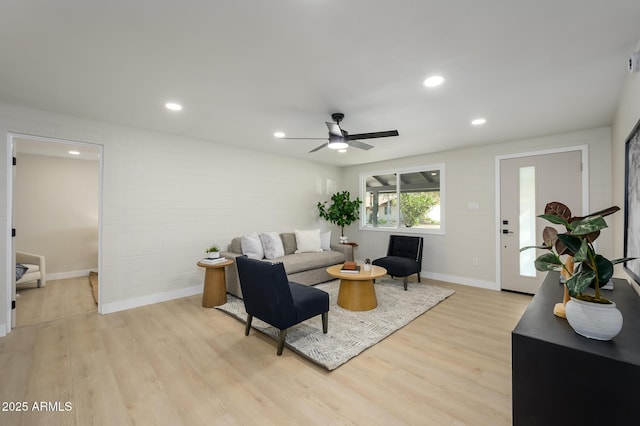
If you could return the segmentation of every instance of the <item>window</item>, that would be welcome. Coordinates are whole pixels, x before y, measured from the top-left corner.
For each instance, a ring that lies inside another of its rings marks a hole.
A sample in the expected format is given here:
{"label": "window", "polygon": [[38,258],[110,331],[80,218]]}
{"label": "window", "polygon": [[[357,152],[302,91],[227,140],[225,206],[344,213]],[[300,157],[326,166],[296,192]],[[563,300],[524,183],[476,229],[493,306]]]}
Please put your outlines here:
{"label": "window", "polygon": [[423,166],[416,169],[388,171],[360,175],[361,185],[361,198],[364,202],[361,208],[361,229],[405,229],[409,228],[413,231],[428,233],[444,233],[444,165]]}

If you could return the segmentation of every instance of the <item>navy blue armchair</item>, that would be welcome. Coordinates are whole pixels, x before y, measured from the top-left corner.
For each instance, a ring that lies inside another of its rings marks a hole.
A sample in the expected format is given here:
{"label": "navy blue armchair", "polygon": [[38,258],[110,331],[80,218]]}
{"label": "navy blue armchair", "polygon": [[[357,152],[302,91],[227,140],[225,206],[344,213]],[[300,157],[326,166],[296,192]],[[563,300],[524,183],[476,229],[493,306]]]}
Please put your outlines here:
{"label": "navy blue armchair", "polygon": [[377,259],[372,262],[373,265],[384,267],[389,275],[393,277],[402,277],[405,291],[407,290],[408,282],[408,277],[413,274],[417,274],[418,282],[420,282],[420,274],[422,262],[423,244],[423,238],[415,236],[390,235],[387,253],[387,256]]}
{"label": "navy blue armchair", "polygon": [[282,354],[287,329],[292,326],[318,315],[322,316],[323,333],[327,333],[328,325],[329,295],[325,291],[293,282],[289,282],[283,265],[279,263],[273,264],[248,258],[244,255],[236,258],[238,274],[247,316],[245,335],[249,335],[253,316],[280,330],[277,352],[278,357]]}

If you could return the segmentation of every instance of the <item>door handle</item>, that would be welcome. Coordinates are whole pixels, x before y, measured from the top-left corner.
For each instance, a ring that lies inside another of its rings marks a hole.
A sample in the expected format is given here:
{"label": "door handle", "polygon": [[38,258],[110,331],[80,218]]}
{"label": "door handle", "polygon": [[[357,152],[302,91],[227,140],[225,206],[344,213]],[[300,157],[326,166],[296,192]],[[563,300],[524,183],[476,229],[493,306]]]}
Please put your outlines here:
{"label": "door handle", "polygon": [[511,231],[510,231],[506,229],[503,229],[502,232],[502,234],[511,234],[515,232]]}

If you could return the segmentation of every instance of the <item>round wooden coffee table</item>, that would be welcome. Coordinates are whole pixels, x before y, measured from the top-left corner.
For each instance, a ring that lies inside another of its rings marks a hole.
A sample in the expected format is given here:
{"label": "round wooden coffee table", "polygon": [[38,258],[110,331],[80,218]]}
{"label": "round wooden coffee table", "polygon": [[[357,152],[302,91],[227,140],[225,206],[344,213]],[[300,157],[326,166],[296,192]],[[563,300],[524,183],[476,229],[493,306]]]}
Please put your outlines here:
{"label": "round wooden coffee table", "polygon": [[370,271],[363,271],[363,265],[360,265],[361,269],[359,273],[344,273],[340,271],[343,265],[339,264],[327,268],[327,273],[336,278],[340,278],[340,285],[337,303],[342,308],[353,311],[365,311],[373,309],[377,306],[377,299],[373,282],[374,279],[381,277],[387,274],[387,269],[373,265]]}
{"label": "round wooden coffee table", "polygon": [[209,264],[198,261],[197,265],[206,269],[202,302],[202,306],[208,308],[225,304],[227,300],[226,295],[226,284],[224,267],[234,264],[232,259],[228,259],[222,262],[214,264]]}

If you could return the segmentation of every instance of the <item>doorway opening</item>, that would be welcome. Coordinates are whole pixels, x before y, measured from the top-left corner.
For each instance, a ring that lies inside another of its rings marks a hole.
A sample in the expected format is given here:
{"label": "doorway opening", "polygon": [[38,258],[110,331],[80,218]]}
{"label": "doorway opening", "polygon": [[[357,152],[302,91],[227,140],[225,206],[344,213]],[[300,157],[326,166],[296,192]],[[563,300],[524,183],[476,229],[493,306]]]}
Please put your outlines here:
{"label": "doorway opening", "polygon": [[[20,259],[34,260],[23,254],[39,256],[42,261],[42,279],[29,282],[11,280],[8,286],[9,304],[15,308],[9,311],[11,328],[37,324],[89,312],[101,312],[99,279],[101,242],[102,161],[103,145],[20,134],[9,134],[9,146],[14,160],[9,185],[8,203],[12,227],[15,231],[8,255],[11,259],[11,264],[18,264]],[[94,293],[91,282],[96,284]]]}

